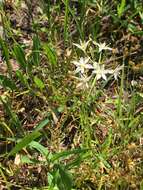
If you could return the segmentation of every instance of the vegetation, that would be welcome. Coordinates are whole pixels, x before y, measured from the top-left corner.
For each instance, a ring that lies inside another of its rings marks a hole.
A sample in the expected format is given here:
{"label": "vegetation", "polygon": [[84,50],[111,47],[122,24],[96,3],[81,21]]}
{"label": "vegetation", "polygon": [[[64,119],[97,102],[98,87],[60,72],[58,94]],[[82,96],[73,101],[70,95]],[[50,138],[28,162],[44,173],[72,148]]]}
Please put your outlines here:
{"label": "vegetation", "polygon": [[85,0],[56,0],[52,1],[44,0],[40,1],[36,0],[11,1],[0,1],[1,6],[0,11],[0,133],[0,189],[69,190],[102,190],[107,189],[112,190],[143,189],[143,90],[143,32],[142,28],[143,22],[143,5],[142,0]]}

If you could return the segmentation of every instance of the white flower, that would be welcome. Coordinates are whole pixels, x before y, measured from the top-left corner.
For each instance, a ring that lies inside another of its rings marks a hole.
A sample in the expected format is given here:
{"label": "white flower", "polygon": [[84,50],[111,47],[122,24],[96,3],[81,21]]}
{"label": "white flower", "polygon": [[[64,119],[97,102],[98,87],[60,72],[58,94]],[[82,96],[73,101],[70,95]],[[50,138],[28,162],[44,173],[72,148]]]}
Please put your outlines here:
{"label": "white flower", "polygon": [[91,64],[87,64],[89,60],[89,58],[85,58],[81,57],[79,61],[73,61],[73,64],[77,67],[75,71],[75,73],[79,73],[83,74],[85,71],[85,69],[93,69],[93,66]]}
{"label": "white flower", "polygon": [[103,65],[98,65],[100,64],[95,62],[93,66],[94,66],[93,74],[96,74],[96,79],[98,80],[102,78],[105,80],[107,80],[106,74],[107,75],[108,74],[112,74],[113,72],[113,70],[105,69],[105,66]]}
{"label": "white flower", "polygon": [[87,42],[83,41],[83,43],[80,39],[80,44],[73,43],[73,45],[74,45],[80,49],[84,52],[86,51],[88,44],[90,41],[89,39]]}
{"label": "white flower", "polygon": [[104,50],[108,50],[112,51],[112,48],[108,47],[108,44],[107,46],[105,42],[103,43],[98,43],[94,41],[93,40],[94,45],[97,45],[99,49],[99,52],[102,52]]}
{"label": "white flower", "polygon": [[138,83],[136,82],[138,81],[132,80],[131,83],[132,86],[137,86]]}
{"label": "white flower", "polygon": [[113,74],[116,81],[118,77],[118,75],[119,75],[121,70],[122,70],[124,66],[123,65],[121,66],[117,66],[115,70],[114,69]]}
{"label": "white flower", "polygon": [[90,75],[89,77],[85,75],[81,75],[81,78],[77,78],[76,76],[76,79],[80,81],[77,85],[76,87],[80,89],[85,89],[89,88],[89,81],[91,77]]}

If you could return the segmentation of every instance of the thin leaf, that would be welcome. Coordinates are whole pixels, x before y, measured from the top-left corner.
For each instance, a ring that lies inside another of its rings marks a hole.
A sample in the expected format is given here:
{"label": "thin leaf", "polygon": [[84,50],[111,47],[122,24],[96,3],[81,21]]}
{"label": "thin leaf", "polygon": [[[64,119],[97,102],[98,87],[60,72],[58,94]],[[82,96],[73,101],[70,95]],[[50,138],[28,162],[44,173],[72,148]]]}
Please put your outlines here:
{"label": "thin leaf", "polygon": [[48,157],[46,156],[50,153],[49,152],[46,147],[45,147],[38,142],[34,141],[33,141],[29,144],[30,148],[33,148],[39,151],[43,156]]}
{"label": "thin leaf", "polygon": [[1,85],[5,88],[10,88],[12,90],[16,90],[17,87],[16,86],[14,82],[9,78],[3,75],[0,75],[0,85]]}
{"label": "thin leaf", "polygon": [[120,18],[122,15],[125,9],[126,4],[126,0],[121,0],[120,6],[119,4],[117,8],[118,17]]}
{"label": "thin leaf", "polygon": [[29,164],[34,164],[35,162],[31,160],[28,156],[24,155],[20,155],[20,159],[22,164],[26,164],[24,163]]}
{"label": "thin leaf", "polygon": [[37,35],[33,37],[33,50],[32,50],[33,64],[36,66],[38,66],[40,62],[40,41]]}
{"label": "thin leaf", "polygon": [[2,52],[6,62],[9,75],[10,75],[11,78],[12,75],[12,65],[10,64],[9,57],[9,50],[6,44],[2,39],[0,36],[0,45],[2,49]]}
{"label": "thin leaf", "polygon": [[45,86],[42,80],[40,79],[36,76],[34,77],[34,81],[37,87],[40,88],[41,91],[44,87],[45,89]]}
{"label": "thin leaf", "polygon": [[19,70],[17,70],[16,73],[16,75],[23,85],[27,87],[28,88],[30,88],[28,82],[28,81],[25,75]]}
{"label": "thin leaf", "polygon": [[49,119],[46,119],[43,121],[35,127],[35,131],[39,131],[40,130],[44,127],[49,123]]}
{"label": "thin leaf", "polygon": [[54,154],[52,158],[51,159],[52,162],[54,162],[54,161],[59,159],[60,158],[66,157],[72,154],[79,154],[85,152],[87,152],[88,149],[76,149],[74,150],[65,151],[58,153]]}
{"label": "thin leaf", "polygon": [[33,132],[27,135],[17,144],[16,145],[10,152],[7,157],[12,156],[10,155],[15,155],[17,153],[25,147],[27,147],[29,144],[30,143],[41,135],[41,133],[37,131],[33,131]]}
{"label": "thin leaf", "polygon": [[26,61],[25,54],[23,48],[18,44],[17,43],[14,47],[14,50],[13,50],[15,57],[18,62],[20,66],[23,70],[27,70],[26,69],[28,65]]}
{"label": "thin leaf", "polygon": [[45,44],[43,47],[44,50],[46,55],[48,58],[51,64],[55,66],[57,63],[57,59],[56,52],[54,50],[49,44]]}
{"label": "thin leaf", "polygon": [[72,188],[72,179],[68,172],[65,170],[66,169],[61,166],[62,165],[57,164],[55,165],[56,169],[60,170],[59,171],[59,175],[56,182],[57,182],[57,187],[58,185],[59,190],[64,190],[62,189],[67,190],[71,190]]}
{"label": "thin leaf", "polygon": [[8,115],[11,120],[11,125],[12,123],[14,127],[17,127],[17,129],[19,132],[20,135],[22,131],[23,133],[23,128],[21,128],[21,123],[16,113],[14,112],[13,111],[9,102],[4,99],[0,96],[0,100],[3,104],[7,115]]}
{"label": "thin leaf", "polygon": [[106,153],[107,153],[109,149],[112,142],[112,129],[110,129],[109,132],[109,134],[105,141],[102,145],[102,151]]}

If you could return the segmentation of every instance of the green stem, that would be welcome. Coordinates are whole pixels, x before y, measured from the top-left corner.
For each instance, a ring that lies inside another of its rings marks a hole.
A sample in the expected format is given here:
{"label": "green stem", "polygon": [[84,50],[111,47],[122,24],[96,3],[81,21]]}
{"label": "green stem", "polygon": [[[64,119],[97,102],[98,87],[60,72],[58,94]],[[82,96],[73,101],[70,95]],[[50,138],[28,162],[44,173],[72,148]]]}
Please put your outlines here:
{"label": "green stem", "polygon": [[66,42],[68,38],[68,21],[69,7],[69,0],[65,0],[65,7],[66,5],[65,9],[65,13],[64,26],[64,41]]}

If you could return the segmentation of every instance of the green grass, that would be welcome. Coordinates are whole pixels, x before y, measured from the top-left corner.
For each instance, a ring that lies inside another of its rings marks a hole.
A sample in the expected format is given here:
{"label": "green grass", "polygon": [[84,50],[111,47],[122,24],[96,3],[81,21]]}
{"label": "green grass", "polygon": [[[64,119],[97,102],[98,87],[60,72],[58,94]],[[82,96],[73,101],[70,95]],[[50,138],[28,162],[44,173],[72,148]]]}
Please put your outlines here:
{"label": "green grass", "polygon": [[[13,189],[81,190],[128,189],[143,189],[143,153],[142,148],[143,128],[143,93],[142,70],[143,66],[142,45],[143,32],[141,27],[143,22],[142,14],[143,6],[141,0],[117,1],[112,2],[97,0],[78,1],[58,0],[54,2],[42,0],[37,5],[26,3],[23,10],[22,5],[25,1],[17,1],[12,4],[1,7],[0,11],[1,21],[4,33],[0,36],[0,49],[2,56],[2,69],[0,69],[0,164],[0,188]],[[17,15],[21,15],[22,23]],[[22,16],[24,12],[26,14],[24,18]]]}

